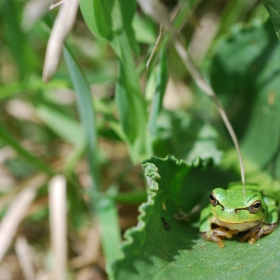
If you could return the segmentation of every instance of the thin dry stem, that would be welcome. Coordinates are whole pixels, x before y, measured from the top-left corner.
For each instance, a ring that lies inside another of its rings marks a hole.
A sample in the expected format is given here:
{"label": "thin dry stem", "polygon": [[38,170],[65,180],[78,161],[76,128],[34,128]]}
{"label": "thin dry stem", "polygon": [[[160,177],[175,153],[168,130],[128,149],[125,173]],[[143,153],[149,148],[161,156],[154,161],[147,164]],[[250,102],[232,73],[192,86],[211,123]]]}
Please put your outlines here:
{"label": "thin dry stem", "polygon": [[[166,32],[166,29],[162,26],[164,25],[160,25],[159,35],[158,36],[156,42],[154,46],[151,54],[146,64],[146,69],[148,69],[153,58],[158,48],[163,37]],[[178,4],[174,9],[171,14],[171,23],[175,19],[179,12],[182,6],[181,4]]]}
{"label": "thin dry stem", "polygon": [[154,46],[151,54],[146,64],[146,69],[148,69],[151,62],[158,48],[158,46],[162,38],[165,33],[165,31],[162,25],[161,27],[160,25],[160,29],[159,34],[157,38],[156,42]]}
{"label": "thin dry stem", "polygon": [[[222,106],[214,91],[211,87],[206,81],[199,70],[194,63],[191,58],[188,54],[182,43],[181,37],[177,34],[173,34],[175,47],[187,69],[198,86],[209,96],[210,96],[215,104],[222,119],[232,139],[238,154],[240,167],[241,171],[241,179],[244,187],[245,185],[245,172],[243,160],[238,140],[234,131]],[[245,189],[243,186],[243,192],[245,197]]]}

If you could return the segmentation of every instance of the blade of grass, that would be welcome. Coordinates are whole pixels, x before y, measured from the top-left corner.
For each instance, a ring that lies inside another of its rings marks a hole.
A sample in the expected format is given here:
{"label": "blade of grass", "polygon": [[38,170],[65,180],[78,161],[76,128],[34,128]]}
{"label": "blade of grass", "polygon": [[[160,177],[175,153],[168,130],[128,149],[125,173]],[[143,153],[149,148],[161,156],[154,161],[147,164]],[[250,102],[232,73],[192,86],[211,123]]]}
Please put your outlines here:
{"label": "blade of grass", "polygon": [[49,175],[55,174],[54,173],[49,166],[35,156],[28,152],[10,133],[1,123],[0,125],[0,138],[4,141],[15,150],[18,154],[18,155],[22,157],[37,168]]}
{"label": "blade of grass", "polygon": [[91,92],[85,76],[73,57],[68,48],[64,47],[64,55],[74,89],[76,93],[78,105],[78,109],[85,135],[88,149],[88,159],[93,186],[92,190],[90,190],[91,202],[90,202],[92,211],[97,213],[102,233],[102,245],[107,261],[109,261],[115,257],[119,249],[120,237],[120,231],[116,211],[116,207],[113,201],[107,198],[99,193],[100,187],[98,156],[97,154],[98,150],[98,144],[95,113],[93,103]]}
{"label": "blade of grass", "polygon": [[74,90],[75,90],[77,99],[79,113],[84,131],[85,136],[87,144],[88,152],[88,159],[90,170],[91,175],[93,182],[93,187],[95,191],[99,190],[100,185],[99,182],[99,174],[98,157],[97,153],[98,149],[98,143],[96,125],[96,120],[92,97],[91,93],[90,88],[84,75],[82,71],[76,62],[74,58],[66,46],[64,49],[64,55]]}

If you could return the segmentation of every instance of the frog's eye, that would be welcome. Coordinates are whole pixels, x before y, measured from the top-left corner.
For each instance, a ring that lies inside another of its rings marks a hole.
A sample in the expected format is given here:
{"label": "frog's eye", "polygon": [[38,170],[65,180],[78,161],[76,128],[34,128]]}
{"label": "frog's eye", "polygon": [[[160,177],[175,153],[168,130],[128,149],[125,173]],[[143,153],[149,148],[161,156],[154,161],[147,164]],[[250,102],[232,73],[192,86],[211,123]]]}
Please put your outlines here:
{"label": "frog's eye", "polygon": [[214,194],[215,193],[211,193],[209,197],[211,205],[212,204],[215,208],[218,204],[219,205],[222,207],[222,211],[224,211],[224,207],[216,198]]}
{"label": "frog's eye", "polygon": [[254,214],[258,213],[258,212],[261,208],[261,202],[262,201],[258,200],[256,201],[249,206],[248,209],[250,213]]}
{"label": "frog's eye", "polygon": [[213,193],[211,193],[209,197],[210,201],[210,202],[214,207],[218,205],[218,201],[215,197]]}

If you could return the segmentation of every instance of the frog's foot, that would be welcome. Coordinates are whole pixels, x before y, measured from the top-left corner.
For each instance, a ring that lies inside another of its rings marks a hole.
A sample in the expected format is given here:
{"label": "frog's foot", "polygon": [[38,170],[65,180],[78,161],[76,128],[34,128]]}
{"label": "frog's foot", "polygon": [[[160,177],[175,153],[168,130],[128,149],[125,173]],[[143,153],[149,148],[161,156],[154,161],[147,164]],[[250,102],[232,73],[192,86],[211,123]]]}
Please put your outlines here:
{"label": "frog's foot", "polygon": [[222,239],[227,238],[232,238],[232,235],[238,233],[238,230],[229,230],[225,228],[219,227],[218,228],[212,229],[206,232],[202,232],[201,234],[202,236],[205,240],[214,242],[221,248],[222,248],[226,245],[222,242]]}
{"label": "frog's foot", "polygon": [[273,223],[275,224],[264,224],[258,225],[252,229],[240,239],[240,242],[244,242],[248,239],[249,239],[248,242],[249,244],[253,244],[264,235],[268,234],[275,230],[278,226],[278,223]]}

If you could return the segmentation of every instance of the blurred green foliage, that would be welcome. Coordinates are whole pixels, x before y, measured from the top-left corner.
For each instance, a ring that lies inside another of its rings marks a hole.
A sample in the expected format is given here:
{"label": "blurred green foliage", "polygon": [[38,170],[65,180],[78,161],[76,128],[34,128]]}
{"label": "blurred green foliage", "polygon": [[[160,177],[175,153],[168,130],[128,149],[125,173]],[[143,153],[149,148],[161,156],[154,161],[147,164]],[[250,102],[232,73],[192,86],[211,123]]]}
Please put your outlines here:
{"label": "blurred green foliage", "polygon": [[[278,274],[275,258],[280,249],[275,247],[272,255],[255,269],[247,269],[260,263],[259,256],[265,255],[278,240],[278,232],[260,241],[261,247],[230,241],[221,254],[214,244],[206,244],[198,235],[197,224],[180,224],[172,218],[178,207],[188,212],[198,203],[204,203],[212,186],[226,187],[229,182],[240,178],[238,163],[231,141],[211,101],[193,82],[176,53],[167,30],[159,44],[149,68],[144,69],[157,38],[158,25],[141,10],[136,1],[120,1],[81,0],[76,22],[64,48],[60,66],[50,83],[44,84],[41,79],[45,52],[52,22],[58,11],[50,11],[45,18],[37,20],[29,30],[22,26],[25,2],[2,0],[0,11],[0,156],[5,174],[13,180],[11,184],[0,182],[1,197],[11,194],[23,180],[42,172],[50,176],[59,173],[65,174],[67,181],[67,191],[69,227],[77,234],[83,225],[92,222],[92,217],[97,216],[100,227],[102,248],[108,265],[109,276],[116,279],[131,277],[135,279],[161,278],[165,273],[184,280],[184,274],[192,272],[193,279],[203,274],[203,279],[217,279],[242,277],[247,280],[254,273],[272,278]],[[247,180],[261,184],[263,189],[273,188],[276,197],[280,199],[279,98],[280,48],[275,33],[280,31],[279,2],[271,0],[263,1],[272,18],[273,24],[260,1],[196,1],[163,1],[171,11],[177,4],[182,6],[173,25],[179,29],[194,59],[222,101],[240,141],[244,157]],[[125,235],[128,241],[120,250],[121,233],[119,205],[138,205],[146,200],[148,191],[149,201],[142,206],[139,224]],[[25,222],[31,224],[35,221],[47,222],[48,212],[45,204]],[[144,186],[140,165],[143,160],[148,184],[147,191]],[[243,257],[242,263],[235,259],[226,263],[222,261],[238,254]],[[243,267],[238,273],[225,274],[229,267]],[[38,200],[48,195],[44,188],[37,195]],[[171,230],[164,229],[162,218],[171,226]],[[170,157],[163,160],[152,156],[165,157],[170,154],[182,161]],[[210,250],[217,258],[209,258],[205,250]],[[215,265],[215,272],[209,276],[207,270]],[[6,149],[13,151],[5,158]],[[206,33],[199,35],[205,29]]]}

